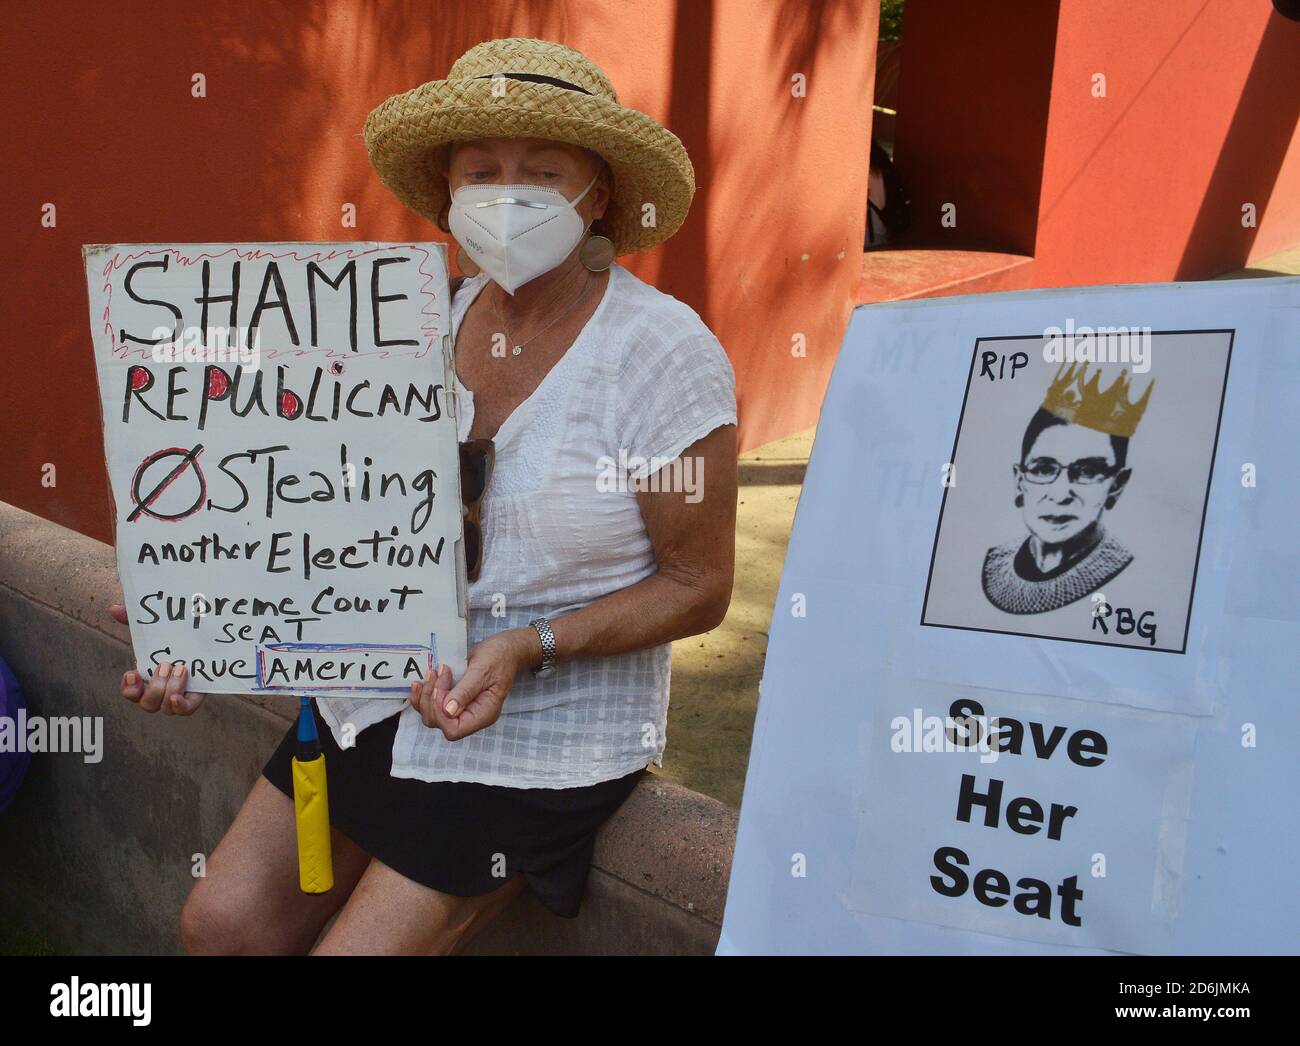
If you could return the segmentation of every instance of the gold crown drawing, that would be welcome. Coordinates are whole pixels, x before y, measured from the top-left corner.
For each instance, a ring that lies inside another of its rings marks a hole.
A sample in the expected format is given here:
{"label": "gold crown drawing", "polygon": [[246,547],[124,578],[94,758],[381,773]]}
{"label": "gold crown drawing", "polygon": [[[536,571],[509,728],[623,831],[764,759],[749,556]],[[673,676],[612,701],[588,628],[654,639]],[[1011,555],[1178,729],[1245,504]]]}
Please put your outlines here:
{"label": "gold crown drawing", "polygon": [[1068,364],[1062,363],[1050,385],[1042,404],[1043,409],[1069,422],[1119,437],[1132,437],[1148,404],[1154,385],[1153,379],[1141,397],[1135,403],[1128,398],[1131,382],[1127,368],[1123,369],[1115,381],[1104,392],[1100,386],[1101,372],[1096,370],[1088,377],[1088,363]]}

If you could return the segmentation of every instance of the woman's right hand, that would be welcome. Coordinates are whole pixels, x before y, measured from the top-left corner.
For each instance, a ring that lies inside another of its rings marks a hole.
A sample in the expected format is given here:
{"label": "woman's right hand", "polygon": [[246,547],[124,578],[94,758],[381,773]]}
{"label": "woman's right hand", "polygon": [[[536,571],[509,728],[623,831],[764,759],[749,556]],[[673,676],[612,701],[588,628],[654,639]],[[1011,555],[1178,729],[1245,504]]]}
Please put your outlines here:
{"label": "woman's right hand", "polygon": [[[184,691],[184,686],[188,678],[186,666],[163,661],[150,679],[144,681],[136,670],[127,671],[121,679],[121,695],[151,713],[160,711],[165,715],[190,715],[199,707],[204,698],[203,694]],[[110,615],[121,624],[128,624],[125,604],[115,603],[110,606]]]}

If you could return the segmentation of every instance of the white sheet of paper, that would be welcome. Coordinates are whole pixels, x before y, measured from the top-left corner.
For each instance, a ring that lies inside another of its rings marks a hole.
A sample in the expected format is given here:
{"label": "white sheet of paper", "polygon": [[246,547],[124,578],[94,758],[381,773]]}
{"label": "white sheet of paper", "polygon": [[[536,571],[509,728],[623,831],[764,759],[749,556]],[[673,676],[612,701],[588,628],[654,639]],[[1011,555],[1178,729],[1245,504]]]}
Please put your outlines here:
{"label": "white sheet of paper", "polygon": [[[856,911],[1037,941],[1131,952],[1169,940],[1182,864],[1197,719],[1097,703],[986,691],[967,685],[956,698],[951,687],[915,680],[889,679],[881,690],[866,761],[870,778],[853,864],[849,903]],[[956,724],[975,718],[969,735]]]}
{"label": "white sheet of paper", "polygon": [[116,529],[118,560],[138,669],[148,676],[163,659],[189,666],[189,689],[200,692],[334,694],[406,697],[412,680],[446,662],[458,676],[466,662],[465,573],[445,247],[439,244],[271,243],[263,244],[97,245],[84,250]]}

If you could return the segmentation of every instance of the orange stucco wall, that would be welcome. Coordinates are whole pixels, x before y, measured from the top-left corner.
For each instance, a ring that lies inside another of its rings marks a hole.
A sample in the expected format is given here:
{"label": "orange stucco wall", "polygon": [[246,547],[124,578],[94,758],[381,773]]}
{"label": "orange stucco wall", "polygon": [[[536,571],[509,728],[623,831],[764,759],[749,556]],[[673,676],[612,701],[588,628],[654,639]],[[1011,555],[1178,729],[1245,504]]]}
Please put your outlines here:
{"label": "orange stucco wall", "polygon": [[[55,0],[6,9],[6,66],[0,84],[0,130],[4,137],[0,314],[0,498],[102,539],[111,533],[80,248],[85,243],[446,238],[392,200],[368,166],[359,132],[366,113],[387,95],[442,75],[465,48],[490,37],[533,34],[584,50],[610,75],[625,103],[649,112],[681,136],[695,163],[699,190],[683,231],[656,251],[622,260],[639,275],[694,306],[725,345],[737,372],[743,448],[813,425],[851,308],[864,294],[862,246],[878,0],[480,0],[432,4],[396,0],[178,5],[165,0],[139,0],[117,8]],[[916,246],[991,249],[1029,258],[998,285],[1039,286],[1204,278],[1300,242],[1300,25],[1283,20],[1265,0],[1202,0],[1144,5],[1112,0],[910,0],[904,24],[897,122],[898,164],[914,190]],[[942,253],[895,270],[944,285]],[[942,202],[959,203],[956,229],[937,223]],[[356,205],[357,227],[341,227],[341,207]],[[40,224],[44,204],[57,206],[57,227]],[[190,95],[195,73],[206,76],[207,97]],[[1255,204],[1256,226],[1240,222],[1245,203]],[[56,466],[57,486],[41,484],[46,464]],[[1106,97],[1092,94],[1096,73],[1106,76]]]}
{"label": "orange stucco wall", "polygon": [[[1201,279],[1300,243],[1300,24],[1280,17],[1269,2],[1224,0],[1196,3],[1135,4],[1122,0],[1061,3],[1034,266],[1034,286]],[[1242,226],[1243,204],[1254,203],[1258,224]],[[1092,77],[1105,74],[1106,97],[1093,97]],[[1105,33],[1105,49],[1086,45]]]}
{"label": "orange stucco wall", "polygon": [[[906,240],[911,247],[993,250],[1033,259],[1014,273],[1019,286],[1040,287],[1207,278],[1300,242],[1300,24],[1277,15],[1268,0],[1202,0],[1136,4],[1128,0],[919,0],[905,8],[895,162],[913,194],[914,219]],[[943,256],[929,257],[927,278],[938,287],[946,278]],[[1254,225],[1242,223],[1246,204],[1254,204]],[[941,221],[945,205],[954,208],[955,223]]]}
{"label": "orange stucco wall", "polygon": [[[360,133],[365,114],[387,95],[444,75],[458,54],[483,39],[521,34],[556,40],[585,51],[611,77],[624,103],[651,113],[683,138],[696,167],[699,190],[685,227],[662,249],[622,260],[639,275],[694,306],[718,335],[737,369],[742,441],[745,447],[813,423],[847,318],[860,265],[877,12],[876,0],[677,0],[439,3],[383,2],[176,4],[139,0],[127,5],[25,4],[6,10],[7,66],[0,89],[0,119],[6,145],[0,335],[4,380],[0,382],[0,498],[102,539],[110,538],[110,517],[80,248],[104,242],[445,239],[440,231],[400,208],[370,171]],[[357,205],[357,228],[340,227],[344,203]],[[42,228],[41,207],[57,207],[57,227]],[[205,76],[207,97],[191,97],[191,78]],[[56,486],[42,486],[42,465],[56,465]],[[806,76],[806,97],[791,95],[795,73]],[[796,333],[807,339],[806,356],[790,353]]]}

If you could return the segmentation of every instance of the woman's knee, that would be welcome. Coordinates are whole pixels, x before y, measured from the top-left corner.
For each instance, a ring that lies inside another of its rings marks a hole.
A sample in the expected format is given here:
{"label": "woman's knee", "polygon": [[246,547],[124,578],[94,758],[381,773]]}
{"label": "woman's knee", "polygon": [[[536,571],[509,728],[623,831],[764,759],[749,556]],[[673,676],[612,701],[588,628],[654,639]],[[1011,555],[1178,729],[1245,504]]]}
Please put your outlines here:
{"label": "woman's knee", "polygon": [[214,880],[203,878],[197,880],[185,902],[180,915],[180,933],[184,950],[191,955],[239,955],[292,953],[293,949],[266,919],[259,917],[254,906],[243,901]]}

